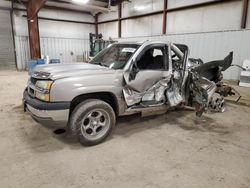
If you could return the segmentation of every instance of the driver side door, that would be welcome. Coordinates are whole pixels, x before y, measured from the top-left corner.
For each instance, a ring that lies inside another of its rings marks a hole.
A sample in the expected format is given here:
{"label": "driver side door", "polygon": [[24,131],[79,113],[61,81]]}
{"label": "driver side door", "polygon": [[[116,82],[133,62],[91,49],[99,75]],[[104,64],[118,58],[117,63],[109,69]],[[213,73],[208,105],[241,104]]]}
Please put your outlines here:
{"label": "driver side door", "polygon": [[169,49],[167,45],[163,44],[155,44],[145,47],[133,63],[129,72],[124,73],[124,78],[127,86],[128,86],[132,89],[138,92],[143,92],[150,88],[152,86],[158,81],[171,76],[171,72],[169,69]]}

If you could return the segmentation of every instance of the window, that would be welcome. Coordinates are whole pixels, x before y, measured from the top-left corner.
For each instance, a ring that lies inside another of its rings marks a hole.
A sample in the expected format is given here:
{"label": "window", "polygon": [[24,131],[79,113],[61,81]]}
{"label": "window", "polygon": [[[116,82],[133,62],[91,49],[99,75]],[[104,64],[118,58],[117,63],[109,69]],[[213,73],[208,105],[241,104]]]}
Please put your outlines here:
{"label": "window", "polygon": [[136,51],[139,47],[139,45],[135,44],[114,44],[108,48],[105,49],[95,56],[90,62],[92,64],[96,64],[114,69],[122,69],[126,64],[130,58]]}
{"label": "window", "polygon": [[138,68],[141,70],[163,70],[164,68],[164,47],[153,47],[151,48],[146,50],[141,57],[137,63]]}

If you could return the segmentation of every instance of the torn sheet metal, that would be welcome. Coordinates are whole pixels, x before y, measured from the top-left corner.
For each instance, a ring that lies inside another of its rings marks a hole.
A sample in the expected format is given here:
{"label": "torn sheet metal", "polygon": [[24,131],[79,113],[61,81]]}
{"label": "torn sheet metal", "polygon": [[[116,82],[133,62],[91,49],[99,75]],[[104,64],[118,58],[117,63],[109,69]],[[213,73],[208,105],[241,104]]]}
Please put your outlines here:
{"label": "torn sheet metal", "polygon": [[199,75],[192,73],[192,79],[191,90],[194,96],[194,102],[196,102],[196,114],[197,116],[201,116],[203,113],[207,111],[209,106],[210,102],[211,101],[216,89],[216,84],[212,81],[209,80],[204,77],[200,77]]}
{"label": "torn sheet metal", "polygon": [[127,87],[126,86],[123,90],[123,92],[126,104],[129,106],[131,106],[140,102],[142,98],[143,94],[144,93],[140,93],[133,90]]}
{"label": "torn sheet metal", "polygon": [[224,71],[230,67],[232,63],[233,59],[233,52],[230,52],[228,56],[227,56],[222,60],[213,61],[205,63],[199,66],[192,68],[192,70],[191,71],[196,73],[203,77],[207,78],[207,79],[216,83],[222,79],[221,75],[221,71]]}
{"label": "torn sheet metal", "polygon": [[165,92],[165,91],[168,87],[168,84],[170,80],[170,78],[166,78],[159,81],[147,90],[143,92],[138,92],[133,90],[128,87],[125,87],[123,90],[124,97],[126,102],[128,106],[131,106],[138,103],[148,101],[155,101],[155,103],[164,102],[166,101]]}
{"label": "torn sheet metal", "polygon": [[170,78],[165,78],[167,79],[163,79],[158,82],[149,89],[143,94],[142,101],[151,101],[149,100],[153,101],[153,100],[157,102],[165,102],[166,98],[165,100],[165,91],[167,87],[168,89],[168,84],[170,80]]}
{"label": "torn sheet metal", "polygon": [[180,90],[176,84],[174,84],[173,87],[169,88],[166,92],[167,97],[169,105],[172,106],[176,106],[182,102],[183,100],[183,98],[180,93]]}

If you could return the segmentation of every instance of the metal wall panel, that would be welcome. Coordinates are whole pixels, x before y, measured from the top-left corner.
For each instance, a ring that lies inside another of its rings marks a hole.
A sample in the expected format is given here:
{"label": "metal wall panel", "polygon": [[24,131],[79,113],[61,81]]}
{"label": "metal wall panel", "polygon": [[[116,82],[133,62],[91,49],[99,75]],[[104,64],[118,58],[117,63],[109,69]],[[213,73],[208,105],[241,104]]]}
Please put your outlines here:
{"label": "metal wall panel", "polygon": [[26,36],[15,36],[16,53],[17,69],[20,70],[25,70],[27,67],[26,62],[30,59],[30,55],[29,44],[28,37]]}
{"label": "metal wall panel", "polygon": [[56,59],[60,59],[61,63],[69,63],[76,62],[77,60],[77,56],[82,56],[87,53],[89,52],[89,39],[77,38],[63,38],[45,37],[41,37],[40,40],[41,50],[41,54],[46,56],[47,55],[51,58]]}
{"label": "metal wall panel", "polygon": [[[89,39],[77,38],[70,38],[48,37],[41,37],[40,40],[41,50],[41,54],[45,56],[47,56],[48,55],[50,59],[60,59],[61,64],[62,63],[71,63],[76,62],[80,55],[80,57],[88,58],[89,54]],[[27,62],[30,58],[29,44],[27,36],[15,36],[16,51],[17,65],[18,70],[23,70],[27,69]]]}
{"label": "metal wall panel", "polygon": [[[95,31],[94,25],[86,24],[63,22],[59,21],[39,20],[39,28],[41,51],[41,55],[48,55],[52,60],[57,58],[61,60],[61,63],[69,63],[79,61],[79,57],[88,56],[89,52],[89,33]],[[16,54],[17,60],[17,66],[19,70],[23,70],[27,68],[26,62],[30,59],[28,37],[27,22],[26,18],[21,16],[26,13],[22,11],[15,11],[14,17],[15,33]],[[50,10],[49,11],[41,11],[40,16],[57,18],[61,19],[72,20],[89,21],[93,21],[93,16],[79,13],[70,13],[63,11],[58,11],[54,12]]]}
{"label": "metal wall panel", "polygon": [[12,30],[11,26],[11,22],[10,11],[8,10],[1,10],[0,8],[0,69],[14,69],[15,67],[15,63],[13,43]]}
{"label": "metal wall panel", "polygon": [[99,33],[101,33],[102,34],[104,39],[106,40],[110,38],[109,37],[113,38],[117,38],[118,36],[118,22],[112,22],[108,23],[100,24],[98,26]]}
{"label": "metal wall panel", "polygon": [[162,14],[158,14],[160,15],[155,15],[141,18],[124,20],[122,22],[122,37],[145,36],[149,36],[158,35],[162,33],[162,25],[163,23],[162,18]]}
{"label": "metal wall panel", "polygon": [[[41,54],[46,56],[47,55],[48,55],[50,59],[60,59],[61,64],[62,63],[70,63],[77,62],[77,57],[82,56],[88,57],[89,55],[89,39],[75,38],[69,38],[41,37],[40,40],[41,50]],[[18,70],[23,70],[27,69],[27,62],[30,58],[29,44],[27,36],[15,36],[16,51],[17,61],[17,66]]]}
{"label": "metal wall panel", "polygon": [[185,10],[173,12],[168,13],[167,20],[167,26],[166,26],[168,34],[172,34],[192,32],[205,32],[214,31],[231,30],[235,30],[240,29],[241,17],[242,5],[242,1],[234,1],[225,3],[198,8]]}
{"label": "metal wall panel", "polygon": [[164,4],[164,0],[134,0],[130,2],[132,3],[128,3],[124,2],[123,5],[122,13],[122,17],[125,17],[137,15],[148,13],[156,11],[163,10]]}
{"label": "metal wall panel", "polygon": [[93,16],[89,14],[76,12],[69,11],[57,10],[41,9],[38,14],[39,17],[43,17],[57,19],[61,19],[77,21],[81,21],[92,22],[94,23],[95,21]]}
{"label": "metal wall panel", "polygon": [[98,21],[100,22],[110,20],[117,19],[118,17],[118,11],[116,10],[117,11],[106,13],[100,14],[98,17]]}
{"label": "metal wall panel", "polygon": [[209,2],[212,0],[168,0],[168,8],[174,8],[184,6],[196,4],[200,3]]}
{"label": "metal wall panel", "polygon": [[69,38],[85,38],[83,39],[89,38],[89,33],[95,31],[95,26],[93,25],[88,24],[72,23],[57,21],[41,20],[40,18],[39,23],[39,31],[40,37],[50,37]]}
{"label": "metal wall panel", "polygon": [[[158,36],[140,37],[130,37],[118,39],[115,40],[122,41],[144,41],[149,40],[168,41],[176,43],[183,43],[188,45],[190,49],[190,57],[199,58],[203,59],[205,62],[214,60],[219,59],[223,59],[230,51],[234,52],[233,64],[241,65],[245,59],[250,59],[250,55],[249,51],[250,47],[250,30],[240,30],[236,31],[212,32],[197,33],[181,34]],[[224,78],[226,79],[239,80],[240,69],[236,67],[231,67],[224,72]]]}

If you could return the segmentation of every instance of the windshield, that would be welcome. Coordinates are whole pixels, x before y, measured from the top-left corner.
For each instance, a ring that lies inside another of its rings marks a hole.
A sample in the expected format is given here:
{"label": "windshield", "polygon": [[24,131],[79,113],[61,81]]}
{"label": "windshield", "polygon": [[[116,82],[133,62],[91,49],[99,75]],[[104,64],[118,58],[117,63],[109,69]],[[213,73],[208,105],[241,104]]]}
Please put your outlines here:
{"label": "windshield", "polygon": [[92,64],[96,64],[114,69],[122,69],[126,64],[132,55],[135,53],[139,46],[138,44],[113,44],[113,45],[103,50],[89,62]]}

